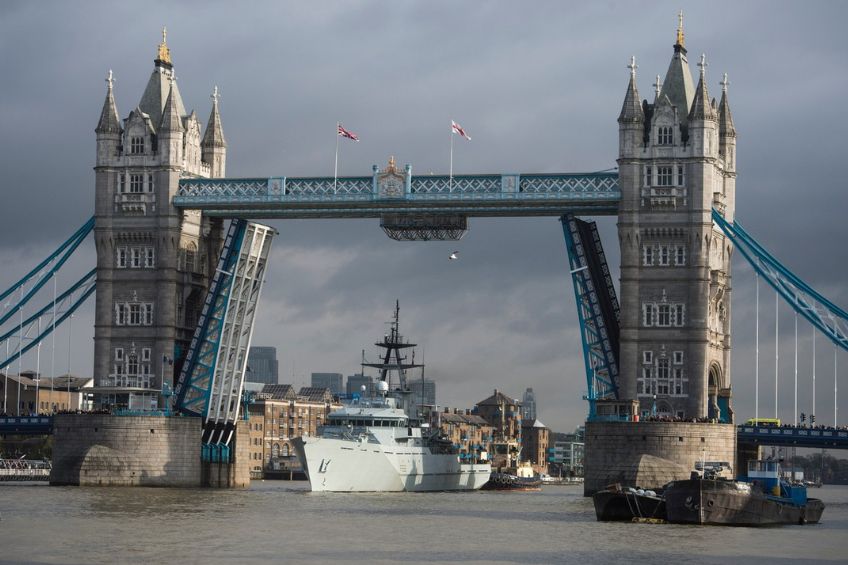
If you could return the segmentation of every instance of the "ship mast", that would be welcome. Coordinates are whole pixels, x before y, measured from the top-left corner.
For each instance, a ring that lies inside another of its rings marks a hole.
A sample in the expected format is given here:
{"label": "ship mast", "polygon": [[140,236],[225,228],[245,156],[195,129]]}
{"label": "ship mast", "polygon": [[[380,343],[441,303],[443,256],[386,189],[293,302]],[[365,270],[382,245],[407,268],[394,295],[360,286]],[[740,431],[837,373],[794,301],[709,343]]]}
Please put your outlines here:
{"label": "ship mast", "polygon": [[383,340],[374,344],[386,352],[380,355],[382,362],[378,363],[368,363],[363,359],[362,366],[374,368],[379,370],[379,380],[385,381],[391,385],[390,372],[397,372],[399,388],[403,392],[409,390],[406,374],[407,369],[423,368],[423,364],[416,364],[413,357],[412,362],[406,364],[407,356],[402,354],[400,350],[414,348],[417,344],[405,342],[399,331],[399,300],[397,300],[393,319],[390,323],[390,331],[385,335]]}

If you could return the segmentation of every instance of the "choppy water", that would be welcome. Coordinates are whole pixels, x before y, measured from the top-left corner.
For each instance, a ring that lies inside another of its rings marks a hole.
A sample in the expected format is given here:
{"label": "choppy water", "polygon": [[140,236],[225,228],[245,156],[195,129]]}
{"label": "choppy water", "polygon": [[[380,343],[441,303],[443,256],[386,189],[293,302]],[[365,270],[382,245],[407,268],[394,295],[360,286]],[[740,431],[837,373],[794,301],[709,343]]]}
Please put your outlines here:
{"label": "choppy water", "polygon": [[306,491],[306,482],[256,481],[248,491],[227,491],[182,489],[49,487],[44,485],[0,484],[0,563],[309,563],[580,563],[584,565],[615,563],[770,563],[845,562],[848,557],[848,487],[825,487],[809,491],[827,503],[822,524],[755,529],[596,522],[591,500],[582,497],[582,487],[546,487],[540,492],[515,493],[491,492],[395,494],[314,494]]}

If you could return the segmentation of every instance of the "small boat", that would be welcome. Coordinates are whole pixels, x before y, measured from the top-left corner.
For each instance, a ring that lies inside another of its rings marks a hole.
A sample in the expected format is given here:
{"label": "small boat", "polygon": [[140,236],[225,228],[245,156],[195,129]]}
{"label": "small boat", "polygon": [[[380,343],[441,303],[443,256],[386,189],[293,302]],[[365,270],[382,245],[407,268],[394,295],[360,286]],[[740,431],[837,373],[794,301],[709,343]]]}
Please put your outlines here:
{"label": "small boat", "polygon": [[665,499],[655,491],[631,487],[623,487],[617,483],[607,487],[607,489],[597,492],[592,496],[598,521],[616,521],[655,520],[664,521],[666,518]]}
{"label": "small boat", "polygon": [[541,490],[541,486],[543,482],[542,478],[534,474],[530,461],[525,461],[516,466],[493,472],[489,480],[482,488],[484,490],[518,490],[522,491]]}
{"label": "small boat", "polygon": [[664,491],[668,521],[672,523],[751,526],[766,525],[818,523],[825,507],[821,500],[807,497],[806,487],[802,485],[793,485],[781,479],[778,461],[749,461],[748,474],[739,480],[731,480],[719,478],[705,470],[702,476],[695,471],[688,480],[672,481]]}

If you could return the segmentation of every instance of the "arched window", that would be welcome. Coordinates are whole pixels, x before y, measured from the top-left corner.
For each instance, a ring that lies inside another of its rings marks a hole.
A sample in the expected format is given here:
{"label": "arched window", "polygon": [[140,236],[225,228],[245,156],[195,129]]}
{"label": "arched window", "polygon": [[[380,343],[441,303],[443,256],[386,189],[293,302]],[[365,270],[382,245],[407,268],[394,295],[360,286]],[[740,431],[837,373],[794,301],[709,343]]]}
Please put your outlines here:
{"label": "arched window", "polygon": [[280,448],[279,444],[277,443],[272,444],[271,455],[272,458],[276,458],[279,456]]}
{"label": "arched window", "polygon": [[186,245],[184,249],[184,270],[187,272],[196,272],[197,260],[197,246],[193,242]]}
{"label": "arched window", "polygon": [[282,456],[284,457],[288,457],[290,454],[289,446],[288,444],[284,444],[282,448]]}

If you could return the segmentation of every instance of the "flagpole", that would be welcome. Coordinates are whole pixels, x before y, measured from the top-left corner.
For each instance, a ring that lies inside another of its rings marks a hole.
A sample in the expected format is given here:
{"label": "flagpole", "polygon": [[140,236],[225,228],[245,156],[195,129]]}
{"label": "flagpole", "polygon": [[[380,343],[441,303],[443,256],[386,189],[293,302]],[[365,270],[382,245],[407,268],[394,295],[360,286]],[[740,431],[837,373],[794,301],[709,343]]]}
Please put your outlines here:
{"label": "flagpole", "polygon": [[334,174],[334,194],[336,194],[337,188],[337,179],[338,161],[339,139],[339,132],[340,122],[337,122],[336,137],[335,157]]}
{"label": "flagpole", "polygon": [[451,125],[450,136],[450,155],[449,178],[449,192],[452,192],[452,182],[453,158],[454,140],[453,121]]}

